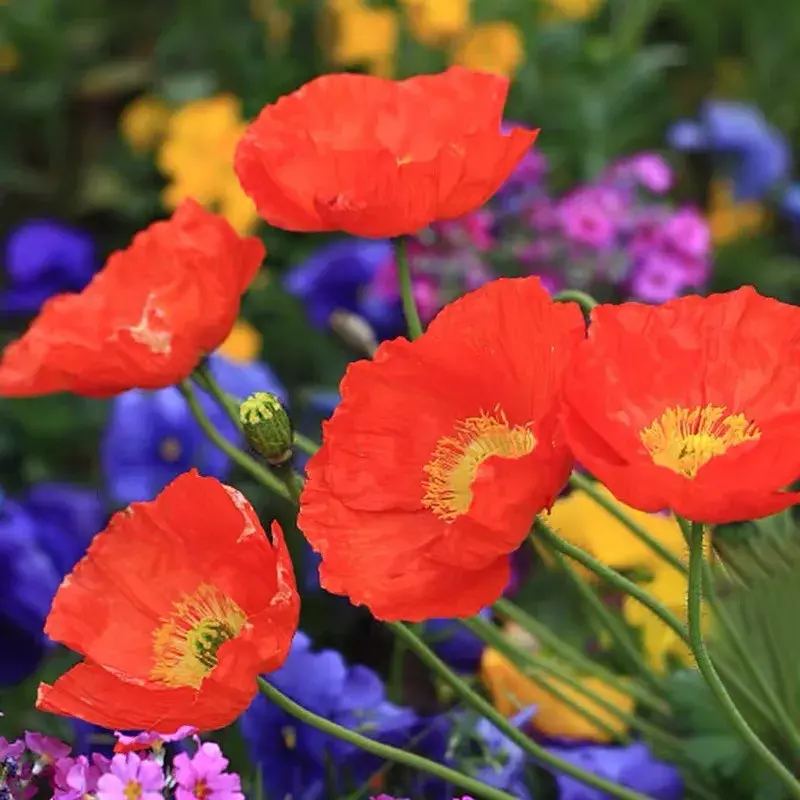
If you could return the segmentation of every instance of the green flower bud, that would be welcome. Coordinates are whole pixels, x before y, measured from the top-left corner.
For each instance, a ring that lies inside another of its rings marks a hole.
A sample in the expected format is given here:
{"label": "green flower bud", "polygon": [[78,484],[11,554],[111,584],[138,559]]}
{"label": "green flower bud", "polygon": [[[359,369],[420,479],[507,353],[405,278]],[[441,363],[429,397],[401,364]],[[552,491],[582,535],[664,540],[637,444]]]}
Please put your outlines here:
{"label": "green flower bud", "polygon": [[258,392],[249,396],[240,406],[240,419],[245,437],[251,448],[265,459],[271,465],[278,466],[287,462],[292,457],[293,432],[292,425],[288,415],[280,400],[273,394],[265,392]]}

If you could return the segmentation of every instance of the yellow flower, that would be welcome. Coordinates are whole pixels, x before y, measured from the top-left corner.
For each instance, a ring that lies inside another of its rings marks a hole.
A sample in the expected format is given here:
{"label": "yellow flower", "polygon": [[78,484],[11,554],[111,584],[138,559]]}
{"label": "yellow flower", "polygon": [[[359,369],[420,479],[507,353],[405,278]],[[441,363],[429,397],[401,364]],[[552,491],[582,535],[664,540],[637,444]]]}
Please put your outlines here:
{"label": "yellow flower", "polygon": [[257,359],[261,351],[262,341],[261,334],[246,320],[240,319],[235,324],[228,337],[216,351],[232,361],[240,363],[251,363]]}
{"label": "yellow flower", "polygon": [[598,9],[603,5],[604,0],[547,0],[549,6],[543,10],[543,18],[549,21],[577,21],[586,19],[594,15]]}
{"label": "yellow flower", "polygon": [[[663,563],[657,555],[625,526],[584,492],[578,490],[556,501],[549,515],[542,518],[564,538],[583,549],[605,564],[619,570],[650,570]],[[634,522],[645,528],[650,535],[676,556],[684,556],[686,549],[685,541],[675,517],[647,513],[629,507],[618,501],[604,485],[596,484],[597,492],[613,503]],[[585,578],[594,576],[575,563],[575,567]]]}
{"label": "yellow flower", "polygon": [[9,44],[0,44],[0,74],[13,72],[17,67],[19,63],[19,56],[18,52],[14,46]]}
{"label": "yellow flower", "polygon": [[453,53],[453,63],[476,70],[512,77],[524,60],[524,45],[521,33],[513,23],[501,20],[476,25],[464,36]]}
{"label": "yellow flower", "polygon": [[[651,666],[658,672],[664,671],[668,666],[667,657],[670,656],[682,663],[689,664],[692,660],[691,652],[682,640],[656,616],[631,596],[626,595],[623,600],[622,612],[625,619],[631,626],[639,628],[642,635],[643,649]],[[682,622],[686,622],[686,609],[687,577],[670,566],[665,564],[656,571],[653,579],[643,587],[653,598],[673,612]]]}
{"label": "yellow flower", "polygon": [[362,0],[328,0],[323,29],[327,43],[326,49],[333,64],[344,67],[363,66],[373,75],[389,77],[393,74],[398,40],[399,26],[397,13],[393,9],[368,7]]}
{"label": "yellow flower", "polygon": [[[604,742],[608,742],[613,738],[608,731],[604,730],[524,675],[508,660],[494,649],[488,648],[483,653],[481,664],[481,676],[495,706],[504,716],[511,716],[521,709],[533,705],[538,707],[532,723],[545,736]],[[563,694],[573,700],[617,734],[623,734],[628,728],[618,717],[561,680],[546,676],[546,680]],[[632,712],[634,704],[631,697],[610,686],[598,678],[575,676],[587,689],[623,712]]]}
{"label": "yellow flower", "polygon": [[767,222],[767,212],[761,204],[754,201],[734,202],[731,183],[717,180],[712,182],[708,216],[709,226],[713,242],[717,245],[723,245],[739,238],[756,234],[764,230]]}
{"label": "yellow flower", "polygon": [[136,153],[145,153],[155,148],[162,138],[167,128],[171,111],[160,99],[151,95],[141,95],[127,105],[120,116],[119,123],[120,130],[123,138]]}
{"label": "yellow flower", "polygon": [[243,193],[233,169],[233,158],[236,145],[246,126],[241,116],[240,100],[232,95],[221,95],[187,103],[176,111],[170,119],[164,139],[158,154],[158,168],[171,180],[161,196],[166,207],[174,209],[185,197],[192,197],[203,205],[221,213],[241,235],[248,234],[253,230],[258,218],[254,203]]}
{"label": "yellow flower", "polygon": [[415,39],[425,45],[434,47],[447,44],[465,33],[469,25],[471,0],[400,0],[407,16],[411,32]]}
{"label": "yellow flower", "polygon": [[282,44],[287,40],[291,32],[293,20],[291,14],[281,6],[280,0],[250,0],[250,8],[253,19],[266,23],[268,38],[273,44]]}

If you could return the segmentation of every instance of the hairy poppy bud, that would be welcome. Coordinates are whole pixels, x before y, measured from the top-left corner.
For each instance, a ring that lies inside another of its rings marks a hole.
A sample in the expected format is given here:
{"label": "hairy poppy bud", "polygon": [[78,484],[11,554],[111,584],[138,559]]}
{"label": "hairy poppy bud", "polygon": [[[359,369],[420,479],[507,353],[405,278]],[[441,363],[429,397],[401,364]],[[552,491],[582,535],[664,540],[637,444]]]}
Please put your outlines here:
{"label": "hairy poppy bud", "polygon": [[240,406],[240,419],[246,439],[249,445],[271,465],[278,466],[288,461],[292,455],[293,432],[291,422],[287,413],[278,397],[268,392],[258,392],[249,396]]}

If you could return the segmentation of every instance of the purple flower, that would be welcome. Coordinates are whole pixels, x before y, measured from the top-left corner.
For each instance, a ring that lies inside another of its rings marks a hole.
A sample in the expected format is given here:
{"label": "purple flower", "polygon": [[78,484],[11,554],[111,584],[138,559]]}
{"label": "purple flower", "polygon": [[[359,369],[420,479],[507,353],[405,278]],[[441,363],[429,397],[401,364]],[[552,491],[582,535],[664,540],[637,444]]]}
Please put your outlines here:
{"label": "purple flower", "polygon": [[7,758],[19,759],[24,755],[26,748],[24,740],[16,740],[10,741],[0,736],[0,759]]}
{"label": "purple flower", "polygon": [[558,215],[563,233],[571,242],[598,250],[607,249],[613,244],[617,229],[617,221],[621,208],[615,193],[601,190],[600,187],[589,187],[577,190],[563,200],[558,208]]}
{"label": "purple flower", "polygon": [[[683,786],[679,772],[674,766],[655,760],[646,746],[640,742],[622,747],[605,746],[549,747],[550,752],[579,767],[656,800],[680,800],[683,796]],[[584,785],[573,778],[562,773],[555,773],[561,800],[606,800],[609,796],[601,791]]]}
{"label": "purple flower", "polygon": [[[477,671],[484,648],[484,641],[456,619],[439,618],[428,620],[424,625],[424,637],[433,650],[449,665],[460,672],[473,673]],[[487,621],[491,619],[491,609],[487,607],[481,610],[478,616]]]}
{"label": "purple flower", "polygon": [[27,747],[31,752],[39,756],[39,760],[44,763],[52,763],[69,755],[71,751],[71,747],[57,739],[35,732],[25,732],[24,740]]}
{"label": "purple flower", "polygon": [[735,199],[739,201],[763,199],[770,190],[787,179],[791,169],[791,151],[785,136],[765,119],[760,110],[753,106],[738,102],[711,100],[704,105],[697,120],[681,120],[669,130],[668,139],[671,146],[682,151],[705,151],[723,162],[723,166],[732,179]]}
{"label": "purple flower", "polygon": [[85,232],[54,220],[30,220],[17,227],[6,241],[3,261],[7,278],[7,287],[0,295],[0,311],[7,313],[35,314],[44,301],[55,294],[80,291],[87,285],[98,266],[94,242]]}
{"label": "purple flower", "polygon": [[174,775],[177,782],[176,800],[194,800],[198,798],[205,800],[246,800],[241,791],[241,781],[238,775],[225,772],[229,762],[222,754],[218,744],[207,742],[201,745],[192,758],[186,753],[179,753],[173,761]]}
{"label": "purple flower", "polygon": [[181,741],[197,733],[197,728],[190,726],[181,726],[178,730],[170,734],[147,731],[132,735],[127,735],[118,731],[114,731],[117,742],[114,748],[116,753],[124,753],[141,750],[154,749],[160,749],[164,744]]}
{"label": "purple flower", "polygon": [[81,800],[97,791],[99,779],[110,769],[110,760],[99,754],[92,754],[91,760],[82,754],[74,758],[65,757],[58,760],[55,765],[53,782],[54,786],[54,793],[53,800]]}
{"label": "purple flower", "polygon": [[689,258],[696,259],[707,259],[711,246],[711,238],[708,224],[704,217],[697,210],[690,208],[683,208],[667,219],[662,228],[663,239],[665,243],[679,253]]}
{"label": "purple flower", "polygon": [[113,757],[110,764],[108,773],[102,775],[97,782],[97,800],[129,800],[133,797],[137,800],[163,800],[162,790],[164,786],[164,776],[162,767],[155,761],[141,758],[135,752],[124,755],[120,754]]}
{"label": "purple flower", "polygon": [[690,284],[684,263],[669,254],[655,252],[643,259],[636,269],[630,285],[631,295],[636,299],[651,303],[661,303],[681,295]]}
{"label": "purple flower", "polygon": [[640,186],[654,194],[661,195],[669,191],[673,184],[673,172],[668,162],[660,155],[653,153],[641,153],[614,164],[609,172],[611,179],[624,179],[629,176]]}

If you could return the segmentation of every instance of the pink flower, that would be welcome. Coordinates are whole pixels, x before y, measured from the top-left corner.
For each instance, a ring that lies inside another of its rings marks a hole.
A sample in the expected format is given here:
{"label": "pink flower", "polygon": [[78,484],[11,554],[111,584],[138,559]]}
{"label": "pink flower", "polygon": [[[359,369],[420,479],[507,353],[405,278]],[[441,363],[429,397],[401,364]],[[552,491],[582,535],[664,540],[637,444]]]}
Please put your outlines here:
{"label": "pink flower", "polygon": [[190,726],[182,726],[173,733],[167,734],[149,731],[142,732],[133,736],[126,735],[118,731],[113,732],[117,739],[114,749],[114,753],[124,753],[149,749],[159,749],[166,743],[180,741],[197,733],[197,728]]}
{"label": "pink flower", "polygon": [[98,800],[163,800],[162,790],[164,785],[164,776],[161,765],[152,760],[144,760],[135,753],[114,755],[110,764],[110,771],[99,778],[96,792]]}
{"label": "pink flower", "polygon": [[71,747],[57,739],[35,732],[25,732],[24,739],[26,745],[29,750],[37,755],[42,763],[52,763],[69,755],[71,751]]}
{"label": "pink flower", "polygon": [[26,748],[25,742],[22,740],[16,740],[10,742],[3,737],[0,737],[0,758],[11,757],[9,758],[17,759],[21,758],[25,752]]}
{"label": "pink flower", "polygon": [[246,800],[241,791],[241,783],[238,775],[225,773],[229,761],[222,754],[218,744],[207,742],[202,744],[191,759],[186,753],[179,753],[173,761],[173,770],[177,785],[175,800],[194,800],[198,798],[205,800]]}
{"label": "pink flower", "polygon": [[671,189],[673,182],[673,174],[670,165],[662,156],[652,153],[640,153],[623,162],[620,167],[631,174],[638,183],[646,189],[655,194],[660,195],[664,194]]}
{"label": "pink flower", "polygon": [[82,800],[86,795],[90,795],[96,791],[98,782],[101,776],[107,772],[110,766],[110,760],[99,754],[94,753],[90,761],[86,756],[80,755],[74,758],[70,757],[62,757],[55,763],[53,780],[54,788],[53,800]]}
{"label": "pink flower", "polygon": [[566,198],[559,206],[558,215],[561,227],[565,236],[574,243],[588,246],[594,249],[607,249],[613,244],[616,236],[616,221],[622,209],[613,201],[614,194],[593,189],[579,190]]}
{"label": "pink flower", "polygon": [[654,253],[643,261],[637,269],[631,284],[631,292],[634,298],[647,302],[656,303],[661,303],[679,296],[687,287],[689,282],[684,263],[671,256],[658,253]]}
{"label": "pink flower", "polygon": [[667,220],[662,229],[665,242],[678,252],[690,258],[703,259],[708,256],[711,244],[710,230],[707,222],[699,212],[691,208],[685,208],[680,210]]}

